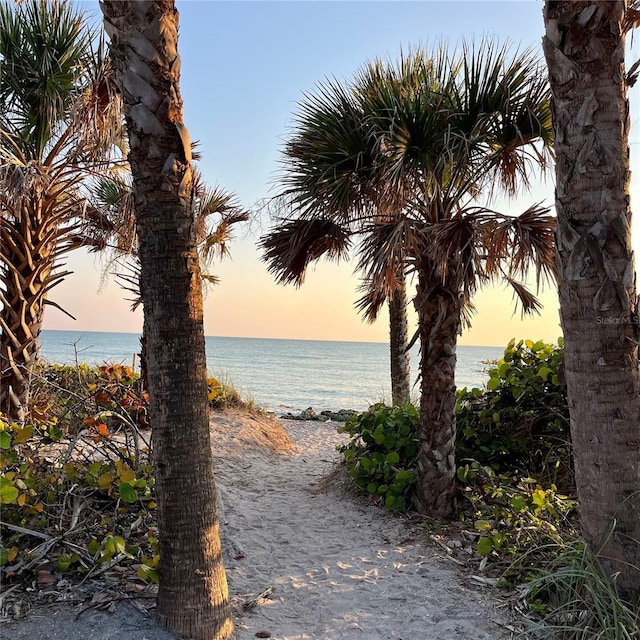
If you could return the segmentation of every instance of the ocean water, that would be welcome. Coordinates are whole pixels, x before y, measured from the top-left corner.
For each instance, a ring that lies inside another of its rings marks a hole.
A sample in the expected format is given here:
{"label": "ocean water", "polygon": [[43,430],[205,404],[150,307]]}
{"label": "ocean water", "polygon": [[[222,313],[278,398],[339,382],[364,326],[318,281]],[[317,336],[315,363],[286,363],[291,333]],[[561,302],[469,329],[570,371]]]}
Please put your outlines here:
{"label": "ocean water", "polygon": [[[372,403],[390,399],[388,345],[380,343],[217,337],[208,336],[206,341],[208,372],[219,379],[228,379],[245,396],[251,397],[258,405],[279,413],[300,411],[312,406],[316,411],[345,409],[364,410]],[[60,331],[43,330],[41,340],[43,358],[52,363],[71,364],[78,362],[91,364],[118,363],[132,365],[139,350],[139,334],[120,333]],[[482,386],[487,379],[485,362],[502,357],[503,349],[497,347],[458,346],[456,383],[460,387]],[[418,372],[418,347],[411,351],[412,376]]]}

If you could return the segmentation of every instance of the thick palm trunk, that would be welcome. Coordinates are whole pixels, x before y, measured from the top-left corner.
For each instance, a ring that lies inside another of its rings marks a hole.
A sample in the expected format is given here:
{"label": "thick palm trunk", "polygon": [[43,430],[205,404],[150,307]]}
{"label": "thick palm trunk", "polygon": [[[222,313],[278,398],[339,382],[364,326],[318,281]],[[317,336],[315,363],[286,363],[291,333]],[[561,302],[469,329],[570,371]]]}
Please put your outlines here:
{"label": "thick palm trunk", "polygon": [[201,283],[191,204],[191,149],[188,133],[182,122],[182,103],[179,89],[178,16],[173,0],[141,1],[106,0],[101,4],[111,42],[119,86],[123,92],[129,139],[141,267],[141,290],[144,307],[144,330],[147,342],[150,419],[153,428],[161,566],[157,610],[160,620],[173,634],[201,640],[212,640],[231,636],[232,628],[225,572],[222,562],[209,429]]}
{"label": "thick palm trunk", "polygon": [[561,317],[565,341],[565,365],[577,483],[583,533],[589,544],[597,550],[604,541],[601,556],[619,586],[630,592],[640,592],[640,460],[640,378],[638,356],[639,325],[633,259],[630,242],[631,216],[629,194],[629,114],[624,65],[625,41],[621,26],[625,8],[623,0],[594,2],[546,1],[544,14],[546,31],[544,46],[553,94],[556,157],[556,204],[558,220],[557,244]]}
{"label": "thick palm trunk", "polygon": [[28,408],[31,374],[32,368],[38,356],[44,305],[47,291],[59,279],[52,275],[52,257],[55,251],[55,230],[43,220],[39,207],[32,211],[24,210],[17,220],[0,222],[1,227],[0,260],[2,264],[4,291],[0,290],[0,297],[3,307],[0,317],[0,410],[12,418],[22,420]]}
{"label": "thick palm trunk", "polygon": [[410,362],[408,348],[408,325],[406,305],[406,294],[404,273],[400,273],[401,285],[395,292],[388,302],[390,331],[390,359],[392,402],[394,406],[410,403],[411,382],[410,377]]}
{"label": "thick palm trunk", "polygon": [[457,338],[460,330],[460,302],[439,285],[431,283],[424,274],[420,274],[415,302],[418,318],[418,328],[421,344],[420,366],[421,386],[420,415],[420,445],[417,462],[418,473],[417,486],[417,507],[420,512],[432,518],[446,518],[454,512],[456,483],[455,444],[456,437],[455,408],[456,396],[455,375]]}

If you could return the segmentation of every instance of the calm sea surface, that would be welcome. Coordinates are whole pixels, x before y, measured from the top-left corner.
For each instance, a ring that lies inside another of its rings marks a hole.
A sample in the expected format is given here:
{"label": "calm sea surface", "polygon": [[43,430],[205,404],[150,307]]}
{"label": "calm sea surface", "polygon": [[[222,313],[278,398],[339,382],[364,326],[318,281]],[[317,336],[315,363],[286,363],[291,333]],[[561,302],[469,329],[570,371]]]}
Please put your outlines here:
{"label": "calm sea surface", "polygon": [[[206,337],[208,372],[217,378],[230,380],[244,396],[250,396],[259,405],[277,412],[297,412],[312,406],[316,411],[344,409],[364,410],[372,403],[390,398],[388,345],[379,343],[342,342],[249,338]],[[41,337],[43,358],[52,363],[73,364],[77,361],[90,364],[119,363],[131,365],[135,354],[139,351],[139,334],[44,330]],[[456,382],[459,387],[481,386],[487,380],[485,360],[500,359],[503,348],[460,346],[458,350]],[[412,374],[418,374],[418,348],[412,350]]]}

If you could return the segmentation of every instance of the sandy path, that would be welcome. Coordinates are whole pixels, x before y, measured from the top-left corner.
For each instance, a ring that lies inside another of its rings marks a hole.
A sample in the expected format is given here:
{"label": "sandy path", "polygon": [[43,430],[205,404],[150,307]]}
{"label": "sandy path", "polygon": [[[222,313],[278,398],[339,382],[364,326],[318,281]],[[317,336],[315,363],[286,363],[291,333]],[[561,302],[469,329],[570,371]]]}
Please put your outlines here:
{"label": "sandy path", "polygon": [[[321,481],[337,459],[335,445],[343,440],[332,423],[282,421],[294,444],[293,448],[281,428],[252,417],[225,414],[214,417],[213,434],[222,536],[230,592],[236,615],[236,640],[248,640],[264,630],[277,640],[300,640],[314,638],[329,640],[506,640],[510,635],[498,623],[497,594],[465,587],[466,577],[437,551],[424,543],[424,534],[377,507],[369,505],[338,488],[322,488]],[[22,640],[170,640],[170,635],[158,628],[153,618],[121,602],[114,614],[90,610],[75,620],[76,611],[63,607],[35,610],[25,619],[2,625],[0,639]],[[242,605],[270,586],[274,589],[271,598],[247,612]],[[271,441],[277,449],[290,451],[278,454],[263,445]]]}
{"label": "sandy path", "polygon": [[238,640],[254,638],[256,632],[267,631],[280,640],[319,638],[327,640],[375,639],[492,640],[508,637],[494,621],[499,618],[483,593],[463,587],[463,577],[455,566],[438,558],[438,552],[415,540],[416,530],[374,506],[369,506],[338,489],[319,490],[319,483],[336,458],[335,445],[344,439],[335,430],[335,423],[283,422],[300,452],[282,457],[263,450],[247,451],[240,466],[228,458],[217,460],[223,542],[228,554],[226,561],[231,594],[255,594],[272,585],[275,589],[271,601],[243,615],[237,622]]}

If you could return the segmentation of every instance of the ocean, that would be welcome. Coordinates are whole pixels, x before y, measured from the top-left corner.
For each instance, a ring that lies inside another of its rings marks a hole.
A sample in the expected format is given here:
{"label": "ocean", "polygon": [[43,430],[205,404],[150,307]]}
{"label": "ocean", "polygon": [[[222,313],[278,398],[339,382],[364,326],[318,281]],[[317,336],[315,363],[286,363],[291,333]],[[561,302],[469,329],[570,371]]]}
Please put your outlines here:
{"label": "ocean", "polygon": [[[219,379],[230,381],[243,396],[251,398],[257,405],[277,413],[296,412],[312,407],[317,411],[346,409],[363,410],[373,403],[390,399],[388,345],[382,343],[219,337],[207,336],[206,342],[208,373]],[[132,365],[139,346],[139,334],[43,330],[41,336],[42,357],[50,363],[71,364],[78,362],[90,364],[118,363]],[[500,359],[504,349],[497,347],[458,346],[456,381],[458,387],[481,387],[486,380],[487,361]],[[412,376],[417,375],[419,362],[417,346],[411,353]]]}

